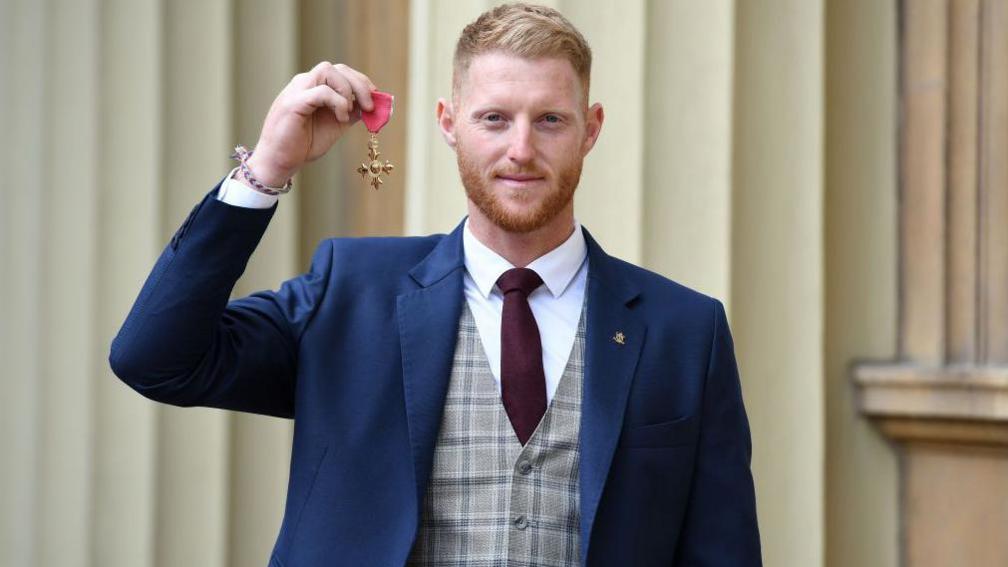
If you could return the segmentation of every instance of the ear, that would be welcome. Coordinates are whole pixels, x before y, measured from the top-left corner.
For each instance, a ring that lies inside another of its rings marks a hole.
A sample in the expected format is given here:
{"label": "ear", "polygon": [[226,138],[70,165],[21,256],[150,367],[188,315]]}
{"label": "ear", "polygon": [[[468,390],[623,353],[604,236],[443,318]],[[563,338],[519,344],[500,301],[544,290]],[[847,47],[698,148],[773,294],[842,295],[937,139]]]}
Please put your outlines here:
{"label": "ear", "polygon": [[586,111],[586,132],[582,147],[582,157],[586,156],[594,146],[599,136],[604,118],[604,112],[600,103],[595,103]]}
{"label": "ear", "polygon": [[436,112],[438,124],[441,131],[442,135],[449,146],[454,149],[456,144],[454,117],[454,109],[451,102],[446,101],[444,98],[440,98],[437,103]]}

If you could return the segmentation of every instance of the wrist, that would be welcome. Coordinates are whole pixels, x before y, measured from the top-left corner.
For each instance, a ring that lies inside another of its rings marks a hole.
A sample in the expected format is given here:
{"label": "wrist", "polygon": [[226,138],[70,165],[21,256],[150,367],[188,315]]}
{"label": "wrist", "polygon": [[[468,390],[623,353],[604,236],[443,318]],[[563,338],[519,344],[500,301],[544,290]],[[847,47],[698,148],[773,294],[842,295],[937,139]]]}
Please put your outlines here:
{"label": "wrist", "polygon": [[[286,174],[282,174],[272,170],[268,165],[263,163],[261,157],[258,166],[260,174],[254,173],[249,164],[253,157],[253,153],[248,151],[244,146],[238,145],[232,158],[239,161],[240,182],[250,188],[265,194],[274,196],[287,193],[292,189],[292,179]],[[269,185],[273,179],[283,179],[286,178],[282,185]],[[264,175],[265,182],[256,175]]]}
{"label": "wrist", "polygon": [[[271,164],[260,156],[259,152],[254,152],[247,161],[247,166],[252,173],[255,179],[268,186],[273,187],[280,187],[285,185],[288,180],[292,178],[295,172],[282,169]],[[242,182],[247,184],[242,175],[235,176]]]}

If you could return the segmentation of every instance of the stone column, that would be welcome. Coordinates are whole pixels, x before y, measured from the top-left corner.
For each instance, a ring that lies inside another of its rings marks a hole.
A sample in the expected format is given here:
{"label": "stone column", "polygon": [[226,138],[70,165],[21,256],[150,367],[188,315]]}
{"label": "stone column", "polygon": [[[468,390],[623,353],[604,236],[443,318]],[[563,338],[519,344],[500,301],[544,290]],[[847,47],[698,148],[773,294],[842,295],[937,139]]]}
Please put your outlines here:
{"label": "stone column", "polygon": [[1003,533],[1008,521],[1008,313],[1008,145],[1008,4],[1000,0],[909,0],[902,3],[900,60],[902,117],[900,136],[900,281],[899,354],[895,362],[862,364],[854,368],[861,408],[895,444],[902,460],[902,552],[904,564],[913,567],[1008,564],[1008,542]]}
{"label": "stone column", "polygon": [[753,439],[753,465],[765,565],[823,566],[825,538],[823,496],[825,492],[823,464],[825,450],[824,355],[823,205],[824,165],[824,2],[802,0],[765,0],[736,2],[731,223],[731,322]]}

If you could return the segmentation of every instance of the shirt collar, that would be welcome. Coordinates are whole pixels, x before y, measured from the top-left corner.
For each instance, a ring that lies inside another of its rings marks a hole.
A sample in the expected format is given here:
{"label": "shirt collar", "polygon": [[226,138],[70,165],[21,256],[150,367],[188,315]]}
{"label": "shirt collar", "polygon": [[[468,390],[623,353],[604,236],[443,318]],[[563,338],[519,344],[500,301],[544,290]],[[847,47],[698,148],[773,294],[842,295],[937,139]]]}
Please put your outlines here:
{"label": "shirt collar", "polygon": [[[573,232],[562,244],[531,262],[527,267],[534,270],[542,279],[552,295],[557,299],[564,293],[586,259],[587,247],[580,224],[575,219]],[[477,239],[470,229],[468,217],[463,228],[463,250],[466,269],[483,296],[489,298],[495,287],[497,279],[506,271],[514,266],[498,254]]]}

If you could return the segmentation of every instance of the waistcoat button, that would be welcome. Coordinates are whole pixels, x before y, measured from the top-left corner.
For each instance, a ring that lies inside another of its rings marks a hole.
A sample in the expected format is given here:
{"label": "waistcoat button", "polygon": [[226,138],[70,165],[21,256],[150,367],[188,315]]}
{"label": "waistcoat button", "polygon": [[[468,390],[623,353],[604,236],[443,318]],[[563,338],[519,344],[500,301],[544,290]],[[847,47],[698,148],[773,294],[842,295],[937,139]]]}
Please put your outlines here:
{"label": "waistcoat button", "polygon": [[524,475],[528,475],[531,471],[533,467],[530,462],[526,460],[522,460],[522,461],[518,463],[518,470],[520,474]]}
{"label": "waistcoat button", "polygon": [[524,530],[528,525],[528,520],[523,514],[514,519],[514,526],[520,530]]}

